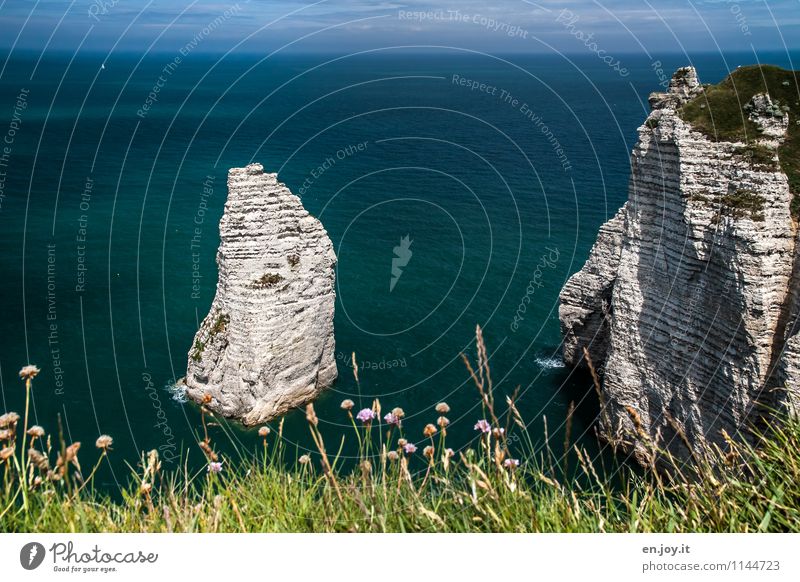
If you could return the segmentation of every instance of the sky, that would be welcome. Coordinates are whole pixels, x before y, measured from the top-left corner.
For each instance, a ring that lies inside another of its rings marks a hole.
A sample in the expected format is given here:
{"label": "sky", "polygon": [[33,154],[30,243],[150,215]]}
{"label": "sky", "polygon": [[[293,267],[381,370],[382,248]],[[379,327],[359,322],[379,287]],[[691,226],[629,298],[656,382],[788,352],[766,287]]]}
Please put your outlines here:
{"label": "sky", "polygon": [[7,55],[9,50],[116,51],[177,51],[220,52],[229,51],[344,52],[390,46],[451,46],[498,53],[533,53],[601,51],[609,57],[615,53],[654,52],[797,50],[800,46],[800,0],[581,0],[498,0],[394,0],[236,0],[224,1],[184,0],[0,0],[0,49]]}

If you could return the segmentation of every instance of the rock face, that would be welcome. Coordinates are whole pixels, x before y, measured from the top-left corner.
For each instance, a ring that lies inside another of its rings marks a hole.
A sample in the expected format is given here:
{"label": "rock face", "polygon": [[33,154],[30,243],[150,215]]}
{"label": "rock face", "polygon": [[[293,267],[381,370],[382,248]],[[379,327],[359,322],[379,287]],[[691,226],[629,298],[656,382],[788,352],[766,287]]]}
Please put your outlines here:
{"label": "rock face", "polygon": [[[583,269],[571,277],[561,292],[559,312],[567,365],[584,366],[583,347],[587,348],[594,365],[602,371],[607,414],[602,415],[602,430],[610,439],[622,438],[641,457],[645,450],[642,434],[682,459],[707,453],[711,444],[726,448],[722,430],[733,436],[759,419],[765,405],[776,409],[800,404],[800,295],[797,291],[797,227],[790,213],[791,196],[787,176],[779,168],[776,149],[786,134],[789,115],[775,108],[767,95],[756,95],[748,105],[751,120],[761,131],[755,146],[735,141],[713,141],[681,119],[680,107],[704,92],[691,66],[677,71],[667,92],[650,95],[651,110],[632,153],[628,201],[614,218],[604,225]],[[642,426],[633,425],[636,415]]]}
{"label": "rock face", "polygon": [[298,198],[273,174],[265,173],[261,164],[252,164],[244,168],[231,168],[228,177],[228,196],[220,226],[221,242],[217,257],[219,276],[216,294],[209,312],[197,333],[188,357],[188,367],[185,382],[187,395],[195,401],[211,398],[207,406],[212,410],[250,426],[269,420],[313,399],[336,378],[333,325],[335,296],[334,271],[336,260],[331,241],[321,223],[307,212]]}

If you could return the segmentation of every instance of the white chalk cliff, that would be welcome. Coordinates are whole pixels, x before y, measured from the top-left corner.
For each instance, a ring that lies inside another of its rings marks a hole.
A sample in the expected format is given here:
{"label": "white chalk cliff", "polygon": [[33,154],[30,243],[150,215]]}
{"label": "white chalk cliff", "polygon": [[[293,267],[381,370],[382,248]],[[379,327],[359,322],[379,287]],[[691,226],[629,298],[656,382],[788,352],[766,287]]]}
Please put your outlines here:
{"label": "white chalk cliff", "polygon": [[[764,94],[754,95],[743,109],[758,129],[754,142],[713,140],[684,120],[680,109],[692,99],[695,107],[704,108],[704,90],[693,67],[678,69],[667,92],[650,95],[651,112],[639,130],[639,139],[632,152],[628,202],[603,226],[585,267],[569,279],[561,292],[559,314],[564,341],[563,356],[567,365],[584,366],[584,346],[601,374],[607,414],[601,415],[602,432],[610,438],[623,438],[636,454],[644,452],[643,441],[649,438],[681,458],[708,453],[711,444],[726,448],[723,430],[732,436],[759,422],[767,410],[795,409],[800,402],[800,301],[797,287],[798,229],[790,211],[792,197],[787,176],[781,169],[777,149],[786,137],[790,114]],[[634,424],[637,416],[642,420],[640,430]]]}
{"label": "white chalk cliff", "polygon": [[244,168],[231,168],[228,177],[228,196],[220,226],[221,243],[217,255],[219,274],[216,295],[189,352],[185,382],[187,395],[197,402],[210,395],[208,407],[224,416],[237,419],[247,425],[254,425],[274,418],[313,399],[336,379],[333,326],[335,296],[334,271],[336,259],[331,241],[321,223],[307,212],[299,199],[273,174],[265,173],[261,164],[251,164]]}

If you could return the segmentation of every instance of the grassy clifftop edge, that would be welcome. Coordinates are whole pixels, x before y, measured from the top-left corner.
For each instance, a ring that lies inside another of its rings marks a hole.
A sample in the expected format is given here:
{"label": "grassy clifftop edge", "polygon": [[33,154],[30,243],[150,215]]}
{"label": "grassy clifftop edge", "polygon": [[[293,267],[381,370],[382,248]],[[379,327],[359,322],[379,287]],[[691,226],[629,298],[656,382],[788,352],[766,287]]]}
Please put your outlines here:
{"label": "grassy clifftop edge", "polygon": [[757,149],[754,143],[760,136],[760,130],[749,118],[747,107],[752,97],[760,93],[768,94],[777,108],[789,115],[789,125],[786,138],[777,150],[781,170],[787,175],[793,197],[792,212],[796,219],[800,214],[800,71],[792,71],[771,65],[751,65],[738,68],[717,85],[704,85],[704,91],[684,105],[679,112],[680,117],[710,139],[716,141],[743,142]]}

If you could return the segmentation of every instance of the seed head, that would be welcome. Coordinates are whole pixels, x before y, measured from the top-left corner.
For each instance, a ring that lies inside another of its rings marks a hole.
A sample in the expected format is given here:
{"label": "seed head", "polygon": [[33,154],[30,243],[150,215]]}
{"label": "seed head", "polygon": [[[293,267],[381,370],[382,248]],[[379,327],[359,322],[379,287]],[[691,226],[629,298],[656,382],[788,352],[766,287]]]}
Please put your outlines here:
{"label": "seed head", "polygon": [[13,435],[12,431],[8,429],[0,429],[0,442],[3,441],[10,440],[12,435]]}
{"label": "seed head", "polygon": [[25,380],[29,380],[34,378],[35,376],[39,374],[40,370],[36,365],[26,365],[19,371],[19,375],[21,379]]}
{"label": "seed head", "polygon": [[[161,465],[159,458],[159,454],[157,449],[151,449],[148,453],[146,470],[150,471],[155,474],[156,472],[160,471]],[[211,460],[217,460],[216,458]]]}
{"label": "seed head", "polygon": [[388,460],[392,461],[396,461],[399,457],[397,452],[393,450],[387,453],[387,456]]}
{"label": "seed head", "polygon": [[14,447],[6,447],[1,450],[0,451],[0,461],[4,461],[8,459],[13,455],[15,451]]}
{"label": "seed head", "polygon": [[205,393],[202,398],[202,404],[210,404],[212,400],[212,395],[211,397],[210,393]]}
{"label": "seed head", "polygon": [[454,450],[451,448],[446,448],[445,451],[445,456],[448,458],[452,458],[455,454]]}
{"label": "seed head", "polygon": [[0,428],[6,428],[15,425],[18,421],[20,417],[16,412],[9,412],[0,416]]}
{"label": "seed head", "polygon": [[449,419],[444,416],[440,416],[437,420],[437,425],[442,429],[448,426],[450,422]]}
{"label": "seed head", "polygon": [[152,489],[152,484],[146,481],[143,481],[140,486],[140,494],[145,495],[149,495]]}
{"label": "seed head", "polygon": [[66,447],[65,452],[65,457],[64,464],[75,461],[77,457],[77,454],[81,446],[81,442],[76,442]]}
{"label": "seed head", "polygon": [[48,459],[46,455],[35,449],[31,448],[28,452],[29,459],[39,470],[45,473],[50,469]]}
{"label": "seed head", "polygon": [[429,438],[436,434],[437,430],[436,426],[432,424],[427,424],[423,430],[423,432],[424,436]]}
{"label": "seed head", "polygon": [[423,453],[425,457],[431,458],[433,457],[435,450],[433,446],[429,445],[424,448]]}
{"label": "seed head", "polygon": [[96,447],[105,451],[110,450],[110,448],[113,443],[113,438],[108,435],[102,435],[97,438],[96,443]]}
{"label": "seed head", "polygon": [[399,407],[396,407],[391,411],[393,415],[394,415],[399,419],[401,419],[405,417],[405,413],[403,409]]}
{"label": "seed head", "polygon": [[450,409],[449,405],[445,402],[442,402],[437,404],[435,408],[436,412],[440,414],[440,415],[444,415],[448,413]]}
{"label": "seed head", "polygon": [[647,439],[647,434],[644,430],[642,422],[641,417],[636,409],[630,406],[626,406],[626,409],[632,420],[635,428],[637,432],[643,439]]}
{"label": "seed head", "polygon": [[266,426],[263,426],[259,428],[258,435],[263,438],[265,438],[271,433],[270,428]]}
{"label": "seed head", "polygon": [[350,399],[346,399],[341,402],[340,407],[344,410],[348,411],[352,410],[354,406],[354,402]]}
{"label": "seed head", "polygon": [[39,438],[43,437],[45,433],[44,429],[40,426],[34,425],[28,429],[27,434],[32,437]]}
{"label": "seed head", "polygon": [[209,444],[205,441],[198,441],[198,445],[203,451],[210,461],[218,461],[218,456]]}
{"label": "seed head", "polygon": [[310,464],[311,460],[311,459],[310,455],[306,454],[303,455],[298,458],[298,462],[302,465]]}
{"label": "seed head", "polygon": [[493,430],[492,428],[492,433],[495,438],[500,438],[505,433],[505,429],[503,428],[494,428]]}
{"label": "seed head", "polygon": [[319,421],[314,408],[313,403],[308,403],[306,406],[306,418],[309,423],[313,426],[317,427]]}
{"label": "seed head", "polygon": [[398,444],[400,447],[404,447],[407,443],[409,441],[405,440],[407,439],[401,438],[399,439],[398,440]]}

